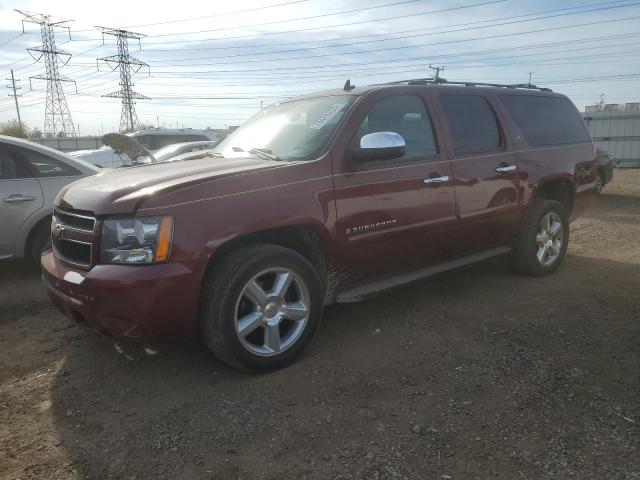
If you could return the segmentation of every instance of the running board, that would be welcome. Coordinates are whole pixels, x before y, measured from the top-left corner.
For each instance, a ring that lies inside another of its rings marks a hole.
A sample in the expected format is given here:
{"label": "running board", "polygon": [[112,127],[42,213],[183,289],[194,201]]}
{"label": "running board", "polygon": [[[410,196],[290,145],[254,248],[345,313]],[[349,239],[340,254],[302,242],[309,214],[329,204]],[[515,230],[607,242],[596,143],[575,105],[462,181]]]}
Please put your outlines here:
{"label": "running board", "polygon": [[424,279],[441,273],[459,268],[498,256],[511,252],[511,247],[499,247],[463,257],[450,261],[394,276],[378,280],[356,287],[348,289],[338,294],[336,298],[336,303],[353,303],[361,301],[369,297],[377,295],[389,290]]}

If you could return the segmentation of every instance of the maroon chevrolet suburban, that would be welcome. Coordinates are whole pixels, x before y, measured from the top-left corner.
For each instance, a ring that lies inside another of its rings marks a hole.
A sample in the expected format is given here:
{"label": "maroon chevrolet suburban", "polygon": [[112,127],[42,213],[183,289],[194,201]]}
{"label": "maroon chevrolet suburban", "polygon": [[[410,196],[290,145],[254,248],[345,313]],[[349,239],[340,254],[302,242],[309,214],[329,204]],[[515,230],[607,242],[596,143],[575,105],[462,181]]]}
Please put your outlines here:
{"label": "maroon chevrolet suburban", "polygon": [[286,366],[302,352],[318,330],[324,306],[336,302],[354,302],[386,290],[494,256],[510,254],[518,270],[538,277],[550,274],[561,264],[567,248],[570,217],[580,214],[596,194],[596,150],[578,111],[566,97],[536,86],[460,84],[416,80],[325,92],[284,101],[263,109],[213,149],[187,154],[171,163],[135,167],[96,175],[65,187],[57,196],[52,224],[52,244],[42,254],[43,280],[54,303],[71,319],[107,333],[132,337],[201,338],[219,359],[237,368],[264,370]]}

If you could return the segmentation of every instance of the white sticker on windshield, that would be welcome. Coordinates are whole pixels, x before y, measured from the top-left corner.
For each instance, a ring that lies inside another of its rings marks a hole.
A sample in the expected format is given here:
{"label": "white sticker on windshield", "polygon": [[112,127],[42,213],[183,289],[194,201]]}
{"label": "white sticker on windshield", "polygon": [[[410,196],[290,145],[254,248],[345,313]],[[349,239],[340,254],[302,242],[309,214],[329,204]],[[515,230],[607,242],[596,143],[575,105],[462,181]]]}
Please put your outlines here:
{"label": "white sticker on windshield", "polygon": [[328,108],[328,110],[323,113],[316,122],[309,126],[310,129],[320,129],[328,123],[344,106],[344,104],[334,104]]}

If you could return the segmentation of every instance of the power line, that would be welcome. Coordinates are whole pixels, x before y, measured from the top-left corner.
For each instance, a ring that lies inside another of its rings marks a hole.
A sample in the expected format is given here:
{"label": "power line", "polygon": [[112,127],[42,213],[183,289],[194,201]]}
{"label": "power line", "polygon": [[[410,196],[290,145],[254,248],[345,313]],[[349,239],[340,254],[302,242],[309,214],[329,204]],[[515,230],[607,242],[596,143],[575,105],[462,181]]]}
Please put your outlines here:
{"label": "power line", "polygon": [[[544,48],[548,51],[537,53],[529,53],[518,55],[503,56],[498,58],[491,57],[492,61],[502,61],[512,58],[525,58],[535,54],[539,60],[541,55],[580,51],[587,49],[591,51],[598,49],[635,45],[639,42],[634,42],[622,44],[601,45],[571,49],[549,51],[548,47],[552,46],[590,42],[600,42],[607,39],[626,38],[639,34],[624,34],[585,38],[559,42],[551,42],[529,45],[525,47],[516,47],[475,51],[467,51],[460,53],[446,53],[402,61],[403,63],[420,61],[419,71],[425,70],[422,64],[424,60],[440,58],[447,59],[449,66],[455,66],[461,62],[453,62],[452,58],[468,56],[473,56],[473,60],[478,60],[478,55],[512,51]],[[294,77],[289,77],[289,72],[277,74],[279,76],[270,75],[250,76],[252,80],[259,79],[260,83],[248,83],[243,80],[237,79],[241,83],[220,85],[212,82],[202,83],[196,85],[217,87],[226,86],[236,86],[243,87],[264,85],[264,81],[269,81],[269,86],[286,85],[305,85],[317,79],[334,79],[338,75],[344,75],[356,73],[360,75],[367,75],[381,73],[385,69],[392,69],[396,73],[401,66],[376,64],[374,71],[371,67],[350,68],[345,71],[330,71],[325,68],[306,72],[307,73],[326,73],[322,75],[316,75],[304,82],[284,82],[288,78],[299,78],[297,72]],[[585,57],[562,57],[544,60],[556,61],[567,59],[580,59]],[[157,80],[162,80],[175,77],[167,73],[159,77],[152,77]],[[195,77],[186,77],[185,72],[180,72],[179,78],[191,80]],[[274,83],[270,80],[280,80],[282,83]],[[223,81],[228,82],[229,78],[222,78]],[[234,79],[239,76],[234,71]],[[610,53],[600,54],[609,57]],[[172,84],[162,82],[163,86]],[[217,79],[223,74],[217,73]],[[475,62],[472,66],[480,66]],[[589,55],[590,58],[598,55]],[[407,64],[404,68],[410,67]],[[193,86],[193,82],[188,85]],[[201,79],[205,77],[196,77]]]}
{"label": "power line", "polygon": [[201,16],[165,21],[143,24],[125,26],[124,28],[137,28],[150,26],[154,26],[185,22],[210,18],[218,18],[216,17],[235,15],[241,13],[245,13],[278,7],[307,2],[309,0],[294,0],[287,2],[251,8],[229,12],[224,12],[212,15]]}
{"label": "power line", "polygon": [[[172,60],[169,61],[184,62],[194,60],[201,60],[222,59],[268,55],[316,50],[325,50],[329,48],[339,48],[347,46],[360,45],[383,42],[387,43],[394,40],[399,40],[452,33],[516,24],[562,17],[585,13],[623,8],[633,6],[640,5],[640,1],[631,4],[597,8],[578,12],[571,12],[560,14],[547,15],[534,18],[509,21],[503,21],[489,25],[485,25],[459,29],[452,29],[439,32],[430,31],[425,33],[424,30],[417,30],[424,33],[395,37],[388,37],[381,39],[351,42],[347,45],[341,44],[324,45],[312,47],[289,49],[266,52],[245,53],[229,55],[201,57],[190,57]],[[412,45],[397,47],[387,47],[388,50],[407,48],[416,48]],[[161,60],[153,63],[166,62]],[[322,56],[329,56],[333,54],[325,54]],[[295,58],[309,58],[307,57],[292,57]],[[375,52],[380,50],[369,50]],[[290,57],[282,59],[293,59]]]}
{"label": "power line", "polygon": [[[568,7],[557,9],[535,12],[507,17],[502,17],[463,23],[429,27],[428,31],[456,27],[475,25],[492,22],[510,20],[537,15],[542,15],[564,11],[569,11],[578,10],[591,7],[622,3],[630,0],[612,0],[614,1],[599,2],[581,5],[577,7]],[[383,37],[381,41],[386,41],[400,39],[404,37],[389,37],[389,35],[422,32],[427,31],[423,28],[398,31],[375,34],[370,34],[344,37],[344,36],[318,40],[306,40],[296,41],[296,44],[324,44],[328,41],[336,40],[347,41],[343,46],[353,45],[352,40],[371,37]],[[243,45],[228,45],[217,47],[181,48],[180,51],[203,50],[222,50],[237,49],[274,47],[281,46],[291,46],[291,40],[283,43],[279,43]],[[236,37],[223,37],[210,39],[186,40],[184,43],[194,42],[221,41],[226,41]],[[155,52],[168,51],[175,52],[175,48],[167,49],[146,48],[144,52]],[[183,43],[179,41],[174,42],[146,42],[147,45],[174,43]],[[585,12],[573,12],[570,14],[579,14]]]}
{"label": "power line", "polygon": [[[634,16],[617,19],[603,20],[592,22],[539,29],[520,32],[516,32],[479,37],[475,37],[437,42],[430,43],[429,46],[474,42],[481,40],[512,37],[535,33],[539,33],[610,23],[614,23],[640,19],[640,16]],[[217,74],[226,73],[231,73],[236,74],[244,72],[287,71],[291,71],[291,66],[285,67],[276,67],[267,69],[264,67],[252,69],[243,69],[223,70],[219,69],[207,71],[179,71],[183,74],[192,73],[190,74],[213,73]],[[313,65],[304,65],[296,66],[296,70],[301,70],[336,67],[357,66],[367,64],[380,64],[379,60],[375,61],[333,64]],[[341,55],[351,55],[363,53],[370,53],[402,49],[417,48],[413,46],[409,46],[393,47],[371,50],[344,53]],[[335,54],[295,57],[291,57],[284,59],[276,59],[262,60],[259,62],[282,62],[282,60],[308,59],[334,56]],[[182,67],[189,66],[211,66],[216,65],[211,63],[201,63],[203,64],[169,65],[157,65],[156,68]],[[240,62],[225,62],[225,64],[241,64],[256,63],[256,61],[247,60]],[[384,61],[387,63],[398,62],[409,60],[406,58],[396,58]],[[431,57],[409,57],[413,60],[427,60]]]}
{"label": "power line", "polygon": [[[507,2],[511,0],[492,0],[484,2],[447,8],[425,12],[420,12],[392,17],[388,17],[370,20],[366,20],[334,25],[327,25],[319,27],[313,27],[294,30],[271,32],[262,32],[259,36],[313,31],[339,27],[393,20],[453,11]],[[378,8],[412,2],[420,0],[403,0],[405,1],[388,4],[375,7],[367,7],[346,11],[320,15],[312,17],[302,17],[272,22],[257,24],[244,25],[219,29],[194,31],[171,34],[165,34],[149,35],[148,38],[171,36],[192,35],[196,34],[255,27],[260,26],[266,26],[277,23],[289,23],[293,21],[315,18],[332,15],[343,14],[348,12],[367,11],[373,8]],[[150,42],[150,44],[167,44],[193,42],[200,42],[204,39],[194,39],[192,40]],[[255,37],[255,34],[239,36],[219,38],[214,40],[226,40]],[[72,40],[78,42],[94,41],[97,39],[93,39]],[[79,30],[76,32],[85,32],[89,30]]]}
{"label": "power line", "polygon": [[[640,17],[626,17],[624,18],[569,25],[529,31],[480,37],[474,37],[449,41],[437,42],[430,43],[429,46],[468,42],[481,40],[507,37],[559,30],[606,23],[619,22],[639,19]],[[270,69],[264,67],[259,69],[229,70],[215,70],[216,75],[231,74],[235,77],[242,73],[259,72],[266,72],[278,70],[290,70],[290,67]],[[609,35],[563,42],[555,42],[543,45],[549,45],[577,43],[600,39],[624,38],[639,35],[636,33]],[[378,65],[380,60],[372,62],[342,63],[334,65],[321,65],[299,66],[295,68],[310,69],[323,68],[323,72],[328,67],[338,66],[342,67],[364,65],[373,63]],[[238,62],[232,62],[236,64],[241,64],[288,60],[293,60],[336,56],[336,54],[328,54],[309,57],[292,57],[277,59],[258,60]],[[341,55],[368,53],[407,48],[417,48],[412,45],[406,46],[342,53]],[[403,62],[413,60],[427,60],[434,57],[434,55],[422,57],[406,57],[381,61],[384,62]],[[193,64],[179,65],[175,64],[157,65],[157,68],[196,66],[212,66],[216,63],[202,63],[200,64]],[[181,70],[180,73],[199,75],[215,72],[205,70],[187,71]],[[476,54],[475,52],[455,53],[454,55]],[[511,48],[515,50],[529,48],[529,46]],[[172,73],[168,71],[160,71],[160,75]],[[509,49],[487,50],[489,51],[500,51]],[[437,56],[449,56],[453,54],[436,55]],[[89,65],[87,64],[75,64],[79,65]]]}
{"label": "power line", "polygon": [[23,33],[19,33],[19,34],[4,42],[0,44],[0,47],[2,47],[12,42],[17,39],[23,35],[25,34]]}
{"label": "power line", "polygon": [[[336,12],[315,15],[303,17],[250,24],[240,26],[228,27],[190,32],[169,33],[163,34],[149,35],[149,37],[157,38],[160,37],[190,35],[198,33],[207,33],[234,30],[241,28],[250,28],[274,25],[296,21],[312,20],[315,19],[360,12],[370,10],[414,3],[421,0],[402,0],[376,6],[370,6]],[[501,3],[509,0],[493,0],[488,2],[484,4]],[[469,7],[457,7],[456,9],[465,8]],[[419,14],[424,15],[425,13]]]}
{"label": "power line", "polygon": [[[364,20],[332,25],[326,25],[319,27],[311,27],[285,32],[281,31],[277,34],[305,31],[305,32],[338,27],[351,26],[382,21],[388,21],[427,15],[452,11],[457,11],[482,6],[492,5],[509,1],[510,0],[491,0],[477,3],[452,7],[424,12],[417,12],[410,14],[400,15],[371,20]],[[170,34],[163,34],[149,35],[150,38],[157,38],[161,37],[191,35],[203,33],[209,33],[240,29],[241,28],[252,28],[272,25],[280,23],[288,23],[294,21],[321,18],[326,16],[370,10],[369,6],[348,11],[325,14],[307,17],[246,25],[233,27],[226,27],[222,28]],[[383,5],[386,6],[397,5],[403,3],[408,3],[414,0],[404,0],[406,1]],[[241,37],[226,37],[225,40],[236,38],[250,37],[256,35],[250,35]],[[271,32],[265,32],[260,35],[269,35]]]}

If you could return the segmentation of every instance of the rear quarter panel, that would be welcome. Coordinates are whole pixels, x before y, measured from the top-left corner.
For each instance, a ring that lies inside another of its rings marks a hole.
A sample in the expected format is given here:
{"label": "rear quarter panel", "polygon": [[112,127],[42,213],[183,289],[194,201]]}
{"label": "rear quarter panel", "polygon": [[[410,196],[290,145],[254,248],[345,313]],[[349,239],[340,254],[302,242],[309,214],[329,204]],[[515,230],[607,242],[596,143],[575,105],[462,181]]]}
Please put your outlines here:
{"label": "rear quarter panel", "polygon": [[[597,173],[597,163],[596,148],[594,142],[587,142],[546,146],[531,146],[524,139],[522,134],[499,100],[495,106],[501,110],[503,120],[506,124],[507,128],[511,131],[517,153],[522,192],[520,196],[523,206],[526,210],[539,189],[550,181],[563,180],[571,185],[573,196],[572,218],[576,218],[588,208],[595,197],[595,184]],[[583,124],[585,123],[574,106],[576,115]],[[537,95],[534,91],[530,95]],[[585,124],[584,129],[589,132]],[[557,96],[567,98],[561,95]]]}

